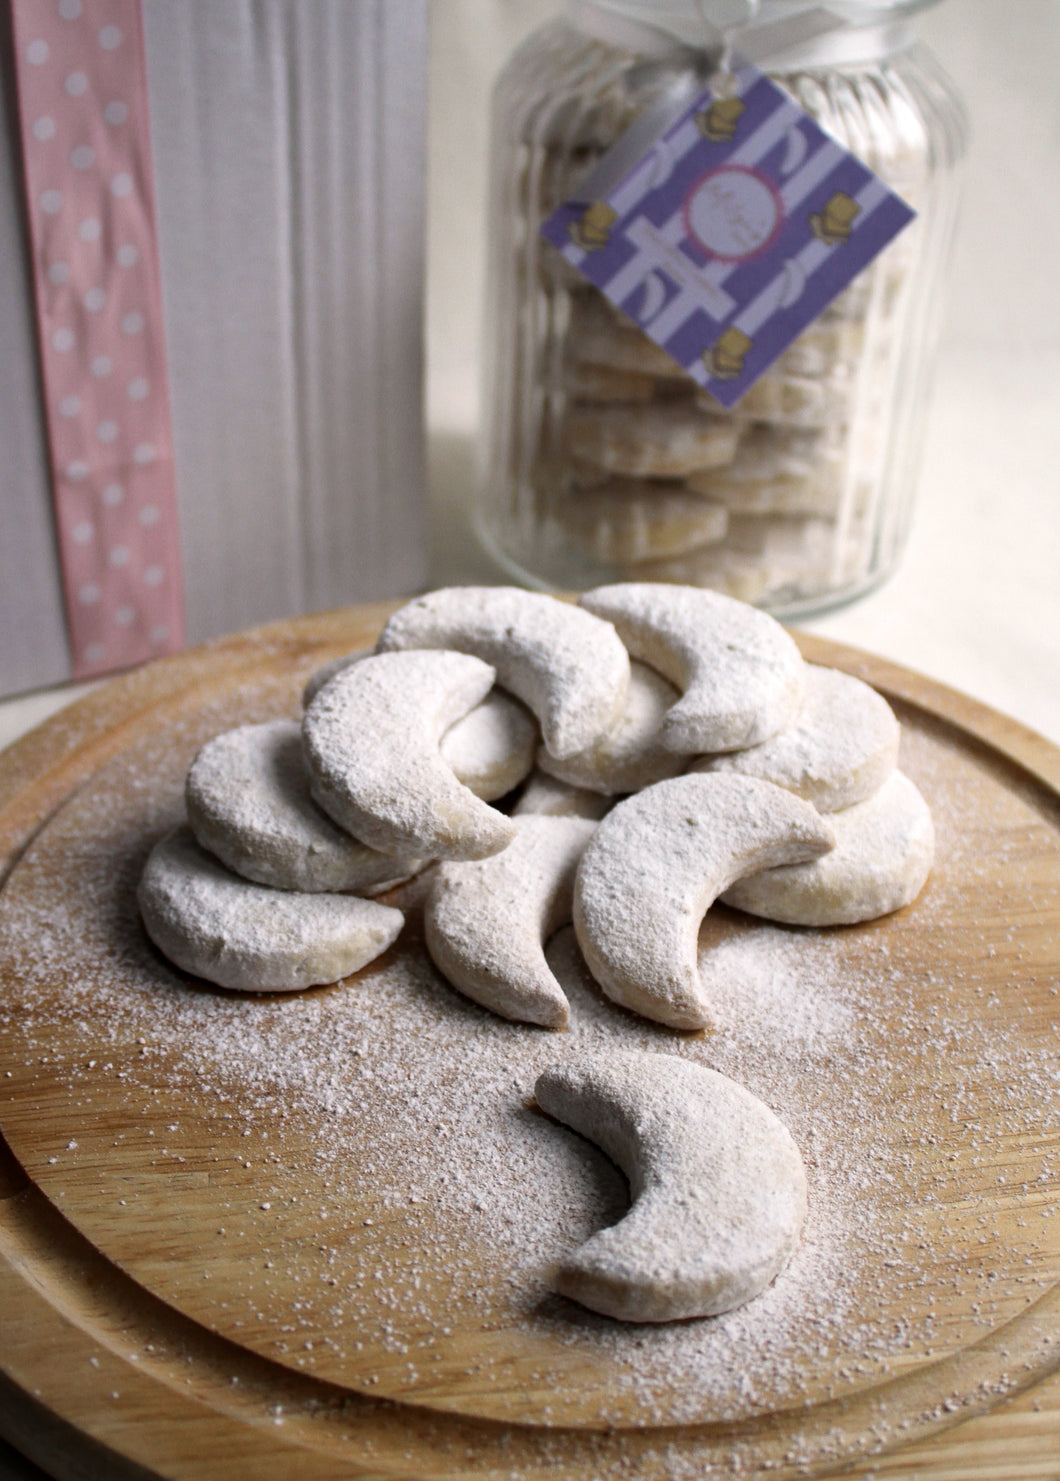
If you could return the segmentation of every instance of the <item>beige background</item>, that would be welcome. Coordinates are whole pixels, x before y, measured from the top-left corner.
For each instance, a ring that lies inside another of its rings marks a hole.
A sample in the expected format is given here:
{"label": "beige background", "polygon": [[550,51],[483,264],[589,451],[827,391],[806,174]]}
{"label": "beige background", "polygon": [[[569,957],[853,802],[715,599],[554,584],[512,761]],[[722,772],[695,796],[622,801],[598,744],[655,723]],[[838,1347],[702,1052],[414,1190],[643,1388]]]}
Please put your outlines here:
{"label": "beige background", "polygon": [[[912,539],[900,571],[882,590],[841,612],[802,626],[885,654],[1009,712],[1060,741],[1060,215],[1060,0],[946,0],[921,18],[919,30],[959,86],[968,104],[973,134],[961,223],[953,260],[948,309]],[[430,110],[428,392],[436,521],[434,580],[464,579],[497,574],[471,547],[464,508],[471,471],[469,440],[477,421],[488,92],[494,77],[516,41],[561,9],[553,0],[433,0]]]}

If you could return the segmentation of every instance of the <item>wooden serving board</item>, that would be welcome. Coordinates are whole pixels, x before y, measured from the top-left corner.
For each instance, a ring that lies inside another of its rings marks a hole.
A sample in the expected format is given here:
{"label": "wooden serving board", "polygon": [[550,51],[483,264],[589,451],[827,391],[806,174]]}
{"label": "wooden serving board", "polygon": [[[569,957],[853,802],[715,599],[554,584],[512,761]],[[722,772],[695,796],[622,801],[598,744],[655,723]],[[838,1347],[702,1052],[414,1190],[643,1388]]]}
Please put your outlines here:
{"label": "wooden serving board", "polygon": [[[613,1008],[589,981],[567,931],[550,954],[572,1002],[572,1031],[561,1036],[501,1022],[456,996],[430,967],[417,926],[417,886],[387,897],[407,909],[407,930],[386,956],[346,983],[308,993],[257,997],[215,991],[166,966],[139,930],[132,891],[147,847],[179,813],[183,771],[202,740],[238,722],[297,712],[301,683],[327,658],[372,643],[389,607],[373,606],[269,626],[140,670],[94,693],[0,757],[0,1432],[55,1476],[262,1477],[597,1477],[804,1476],[1042,1478],[1060,1476],[1060,1053],[1060,751],[1013,722],[885,661],[803,637],[805,656],[868,678],[903,720],[903,765],[931,802],[938,836],[937,868],[919,900],[894,918],[842,931],[793,931],[712,910],[701,940],[701,965],[719,984],[718,1028],[681,1036]],[[812,1208],[802,1251],[769,1291],[733,1317],[657,1330],[594,1319],[549,1293],[549,1269],[565,1250],[624,1209],[624,1183],[600,1155],[532,1108],[532,1080],[548,1059],[617,1045],[681,1054],[731,1073],[765,1098],[790,1125],[809,1165]]]}

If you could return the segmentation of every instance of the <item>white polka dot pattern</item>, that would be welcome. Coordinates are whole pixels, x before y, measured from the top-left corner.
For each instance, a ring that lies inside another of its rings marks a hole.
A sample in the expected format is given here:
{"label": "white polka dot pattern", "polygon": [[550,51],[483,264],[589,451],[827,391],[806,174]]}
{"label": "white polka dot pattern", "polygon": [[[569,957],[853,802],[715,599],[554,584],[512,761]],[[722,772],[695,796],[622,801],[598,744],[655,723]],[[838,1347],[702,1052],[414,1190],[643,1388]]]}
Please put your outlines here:
{"label": "white polka dot pattern", "polygon": [[75,678],[107,672],[183,646],[184,620],[170,414],[148,128],[141,0],[13,0],[14,37],[28,216],[37,271],[35,285],[58,535]]}

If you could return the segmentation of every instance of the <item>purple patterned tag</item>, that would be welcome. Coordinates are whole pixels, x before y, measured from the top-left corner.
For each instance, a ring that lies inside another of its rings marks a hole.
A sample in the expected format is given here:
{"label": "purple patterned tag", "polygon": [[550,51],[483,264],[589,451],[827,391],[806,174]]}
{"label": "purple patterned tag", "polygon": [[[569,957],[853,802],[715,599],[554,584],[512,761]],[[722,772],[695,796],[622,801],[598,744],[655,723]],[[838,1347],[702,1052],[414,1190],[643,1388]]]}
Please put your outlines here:
{"label": "purple patterned tag", "polygon": [[624,147],[621,139],[589,177],[581,198],[567,201],[544,222],[542,235],[720,402],[731,408],[781,353],[914,217],[914,211],[755,67],[742,64],[726,97],[705,88],[614,184],[596,194],[593,180],[614,175],[613,158]]}

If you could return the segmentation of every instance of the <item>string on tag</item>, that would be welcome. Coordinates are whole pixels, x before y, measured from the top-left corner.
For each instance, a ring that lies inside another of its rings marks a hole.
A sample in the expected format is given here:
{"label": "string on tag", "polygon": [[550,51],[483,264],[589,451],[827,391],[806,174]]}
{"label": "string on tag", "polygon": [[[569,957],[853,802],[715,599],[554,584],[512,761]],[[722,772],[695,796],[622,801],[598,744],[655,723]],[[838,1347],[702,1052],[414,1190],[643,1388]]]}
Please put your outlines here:
{"label": "string on tag", "polygon": [[[693,0],[703,31],[704,49],[712,54],[717,53],[718,58],[710,80],[712,90],[723,96],[731,85],[734,52],[737,40],[744,30],[753,24],[760,11],[760,0],[730,0],[722,6],[722,19],[720,24],[708,14],[708,8],[718,13],[717,0]],[[731,19],[726,20],[726,13],[731,13]]]}

